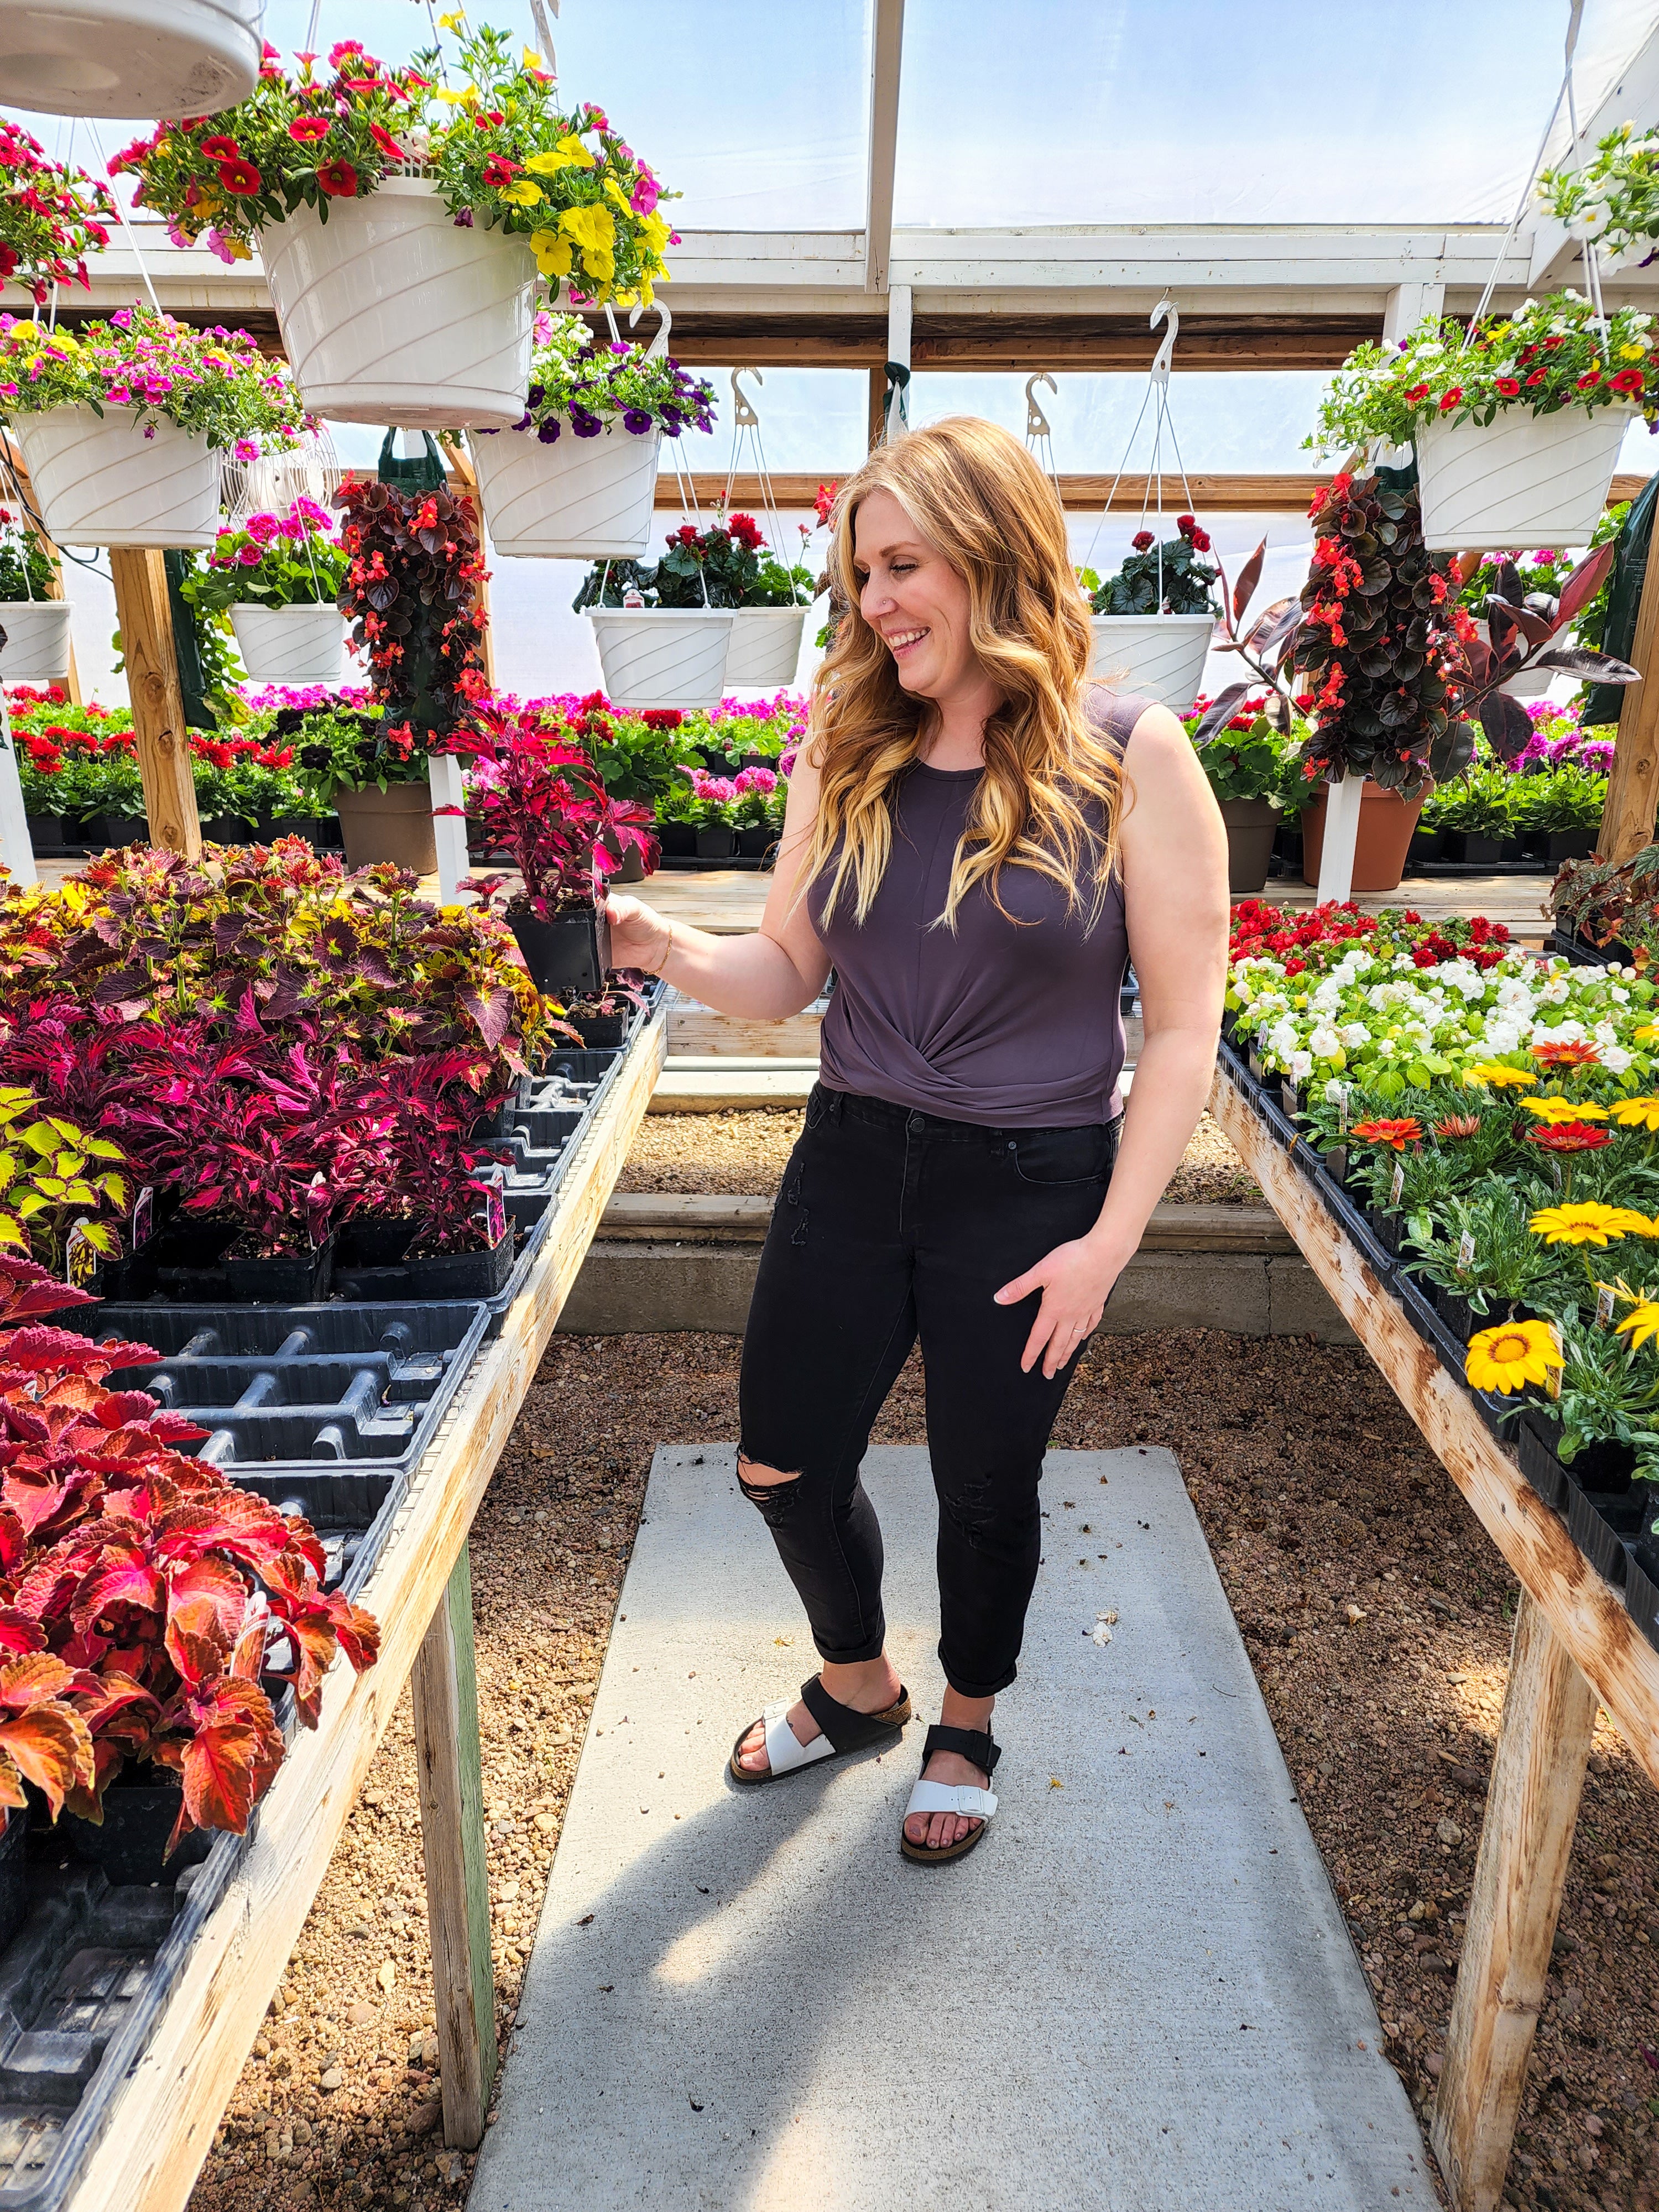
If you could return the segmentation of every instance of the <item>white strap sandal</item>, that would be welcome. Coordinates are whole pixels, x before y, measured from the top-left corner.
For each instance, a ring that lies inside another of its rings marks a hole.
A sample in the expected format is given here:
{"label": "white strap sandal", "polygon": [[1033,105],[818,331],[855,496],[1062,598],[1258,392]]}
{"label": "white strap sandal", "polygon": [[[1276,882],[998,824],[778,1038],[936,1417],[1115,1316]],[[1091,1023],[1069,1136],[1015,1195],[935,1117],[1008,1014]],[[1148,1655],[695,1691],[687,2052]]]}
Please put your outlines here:
{"label": "white strap sandal", "polygon": [[[901,1826],[901,1850],[905,1856],[919,1863],[936,1863],[962,1856],[977,1845],[998,1806],[997,1796],[988,1787],[947,1784],[921,1778],[914,1784],[904,1814],[949,1813],[975,1820],[976,1825],[955,1844],[938,1849],[913,1843]],[[936,1751],[950,1751],[966,1759],[990,1779],[1001,1753],[988,1731],[978,1732],[938,1725],[928,1729],[922,1756],[923,1771]]]}
{"label": "white strap sandal", "polygon": [[815,1676],[802,1686],[800,1697],[822,1732],[809,1743],[802,1744],[787,1722],[793,1701],[781,1700],[768,1705],[763,1711],[768,1767],[759,1772],[741,1765],[738,1754],[750,1729],[745,1729],[733,1745],[729,1764],[732,1778],[745,1785],[763,1784],[830,1758],[896,1740],[912,1715],[908,1692],[902,1687],[898,1700],[886,1711],[875,1714],[863,1714],[836,1701],[824,1689],[820,1677]]}

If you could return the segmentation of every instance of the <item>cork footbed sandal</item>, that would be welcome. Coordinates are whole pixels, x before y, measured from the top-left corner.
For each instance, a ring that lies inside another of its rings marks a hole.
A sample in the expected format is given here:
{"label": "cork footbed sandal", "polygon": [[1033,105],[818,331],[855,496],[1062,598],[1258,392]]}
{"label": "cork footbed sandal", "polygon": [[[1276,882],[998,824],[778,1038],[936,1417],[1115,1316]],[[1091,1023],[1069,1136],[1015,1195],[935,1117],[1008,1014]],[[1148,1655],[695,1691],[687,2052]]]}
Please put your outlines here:
{"label": "cork footbed sandal", "polygon": [[754,1723],[746,1727],[734,1741],[728,1764],[732,1779],[746,1786],[768,1784],[830,1758],[898,1740],[912,1713],[908,1692],[902,1685],[898,1700],[883,1711],[867,1715],[841,1704],[824,1689],[820,1676],[814,1676],[801,1686],[800,1697],[822,1733],[809,1743],[801,1744],[786,1718],[793,1701],[778,1700],[764,1708],[763,1715],[768,1767],[758,1772],[741,1766],[738,1754]]}
{"label": "cork footbed sandal", "polygon": [[[997,1797],[988,1787],[949,1784],[920,1778],[913,1787],[903,1819],[920,1814],[949,1813],[976,1820],[977,1825],[953,1844],[937,1849],[911,1842],[901,1824],[901,1850],[907,1858],[921,1864],[939,1863],[961,1857],[976,1847],[997,1808]],[[959,1754],[985,1775],[988,1783],[1001,1753],[988,1731],[977,1732],[935,1724],[927,1730],[922,1757],[922,1771],[936,1752],[945,1751]]]}

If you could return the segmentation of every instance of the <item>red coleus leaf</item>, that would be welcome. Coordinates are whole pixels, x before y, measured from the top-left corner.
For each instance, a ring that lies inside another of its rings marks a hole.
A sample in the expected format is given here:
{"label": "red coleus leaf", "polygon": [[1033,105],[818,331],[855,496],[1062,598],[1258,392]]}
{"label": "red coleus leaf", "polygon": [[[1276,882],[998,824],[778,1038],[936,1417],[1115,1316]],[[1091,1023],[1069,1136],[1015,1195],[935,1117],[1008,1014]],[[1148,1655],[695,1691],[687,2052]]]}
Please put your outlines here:
{"label": "red coleus leaf", "polygon": [[251,1493],[228,1487],[215,1495],[211,1505],[191,1502],[163,1515],[155,1524],[154,1554],[162,1563],[183,1562],[217,1549],[260,1569],[281,1556],[289,1543],[291,1533],[287,1521],[270,1503]]}
{"label": "red coleus leaf", "polygon": [[164,1763],[178,1766],[184,1786],[184,1805],[168,1845],[169,1853],[194,1827],[205,1826],[245,1834],[251,1811],[280,1766],[283,1747],[268,1698],[252,1683],[227,1675],[176,1702],[167,1715],[168,1726],[182,1725],[191,1732],[184,1745],[167,1747]]}
{"label": "red coleus leaf", "polygon": [[20,1516],[10,1507],[0,1507],[0,1573],[9,1579],[16,1573],[22,1565],[27,1552],[27,1536]]}
{"label": "red coleus leaf", "polygon": [[76,1629],[82,1632],[120,1606],[130,1606],[160,1615],[167,1604],[167,1587],[164,1578],[139,1545],[113,1542],[105,1547],[95,1566],[88,1573],[75,1593],[70,1616]]}
{"label": "red coleus leaf", "polygon": [[[58,1699],[46,1695],[25,1708],[9,1707],[0,1723],[0,1749],[25,1779],[46,1793],[54,1820],[61,1809],[66,1795],[74,1787],[91,1785],[96,1766],[89,1729],[80,1713]],[[16,1668],[31,1666],[49,1655],[40,1654],[0,1670],[0,1694],[3,1694],[6,1677]]]}
{"label": "red coleus leaf", "polygon": [[234,1641],[241,1629],[248,1605],[249,1583],[245,1574],[226,1560],[209,1556],[173,1571],[168,1576],[168,1602],[170,1613],[204,1601],[212,1608],[219,1632],[228,1643]]}
{"label": "red coleus leaf", "polygon": [[155,1362],[161,1356],[149,1346],[120,1341],[103,1345],[77,1332],[38,1326],[14,1330],[0,1336],[0,1362],[9,1367],[29,1371],[86,1374],[98,1380],[116,1369]]}
{"label": "red coleus leaf", "polygon": [[39,1620],[15,1607],[0,1607],[0,1653],[8,1656],[27,1653],[42,1650],[46,1643],[46,1631]]}
{"label": "red coleus leaf", "polygon": [[213,1597],[201,1595],[169,1607],[165,1632],[166,1650],[182,1680],[189,1686],[198,1686],[225,1672],[234,1635],[223,1630]]}

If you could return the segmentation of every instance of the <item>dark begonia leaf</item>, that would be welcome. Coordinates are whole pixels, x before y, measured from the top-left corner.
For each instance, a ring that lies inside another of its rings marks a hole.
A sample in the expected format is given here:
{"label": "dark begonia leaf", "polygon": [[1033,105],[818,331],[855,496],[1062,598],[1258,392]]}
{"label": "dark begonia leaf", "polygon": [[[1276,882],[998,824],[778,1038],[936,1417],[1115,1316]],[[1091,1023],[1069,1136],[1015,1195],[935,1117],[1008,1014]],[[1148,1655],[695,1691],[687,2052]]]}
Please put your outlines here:
{"label": "dark begonia leaf", "polygon": [[1506,763],[1516,759],[1533,737],[1533,724],[1522,702],[1500,690],[1493,690],[1480,703],[1480,725],[1493,751]]}
{"label": "dark begonia leaf", "polygon": [[1468,720],[1459,720],[1449,723],[1431,748],[1428,758],[1429,771],[1437,784],[1443,784],[1462,772],[1474,756],[1476,732]]}
{"label": "dark begonia leaf", "polygon": [[1612,540],[1593,551],[1574,568],[1563,587],[1559,602],[1559,617],[1563,624],[1571,620],[1595,594],[1612,564],[1616,552],[1616,540]]}
{"label": "dark begonia leaf", "polygon": [[1226,687],[1210,703],[1196,725],[1193,735],[1194,744],[1201,746],[1226,725],[1252,687],[1242,683]]}
{"label": "dark begonia leaf", "polygon": [[1623,686],[1642,680],[1640,672],[1626,662],[1589,648],[1552,648],[1539,656],[1531,665],[1536,668],[1554,670],[1585,679]]}

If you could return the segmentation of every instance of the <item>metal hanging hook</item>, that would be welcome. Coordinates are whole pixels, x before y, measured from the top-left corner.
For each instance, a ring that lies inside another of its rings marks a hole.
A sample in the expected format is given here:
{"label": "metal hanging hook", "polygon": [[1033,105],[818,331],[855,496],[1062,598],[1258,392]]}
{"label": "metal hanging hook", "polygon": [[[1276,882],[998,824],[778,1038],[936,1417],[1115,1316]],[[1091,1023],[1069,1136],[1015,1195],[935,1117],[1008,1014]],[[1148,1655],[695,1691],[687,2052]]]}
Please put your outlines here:
{"label": "metal hanging hook", "polygon": [[1041,384],[1057,396],[1057,386],[1052,375],[1046,372],[1035,374],[1027,380],[1024,388],[1027,407],[1025,434],[1028,447],[1035,441],[1049,439],[1051,433],[1050,425],[1035,397],[1035,387]]}
{"label": "metal hanging hook", "polygon": [[[650,303],[659,317],[658,330],[643,357],[647,361],[660,358],[666,351],[672,324],[671,313],[660,301],[653,301]],[[646,303],[637,301],[629,312],[628,321],[630,331],[635,327]]]}
{"label": "metal hanging hook", "polygon": [[731,374],[731,386],[733,400],[733,430],[747,428],[758,428],[759,417],[750,400],[742,389],[739,379],[744,376],[753,376],[757,385],[763,385],[763,374],[758,368],[747,368],[733,369]]}
{"label": "metal hanging hook", "polygon": [[1172,298],[1166,295],[1152,311],[1150,319],[1150,328],[1156,332],[1161,322],[1167,320],[1168,328],[1154,357],[1151,373],[1152,382],[1167,388],[1179,325],[1179,309]]}

